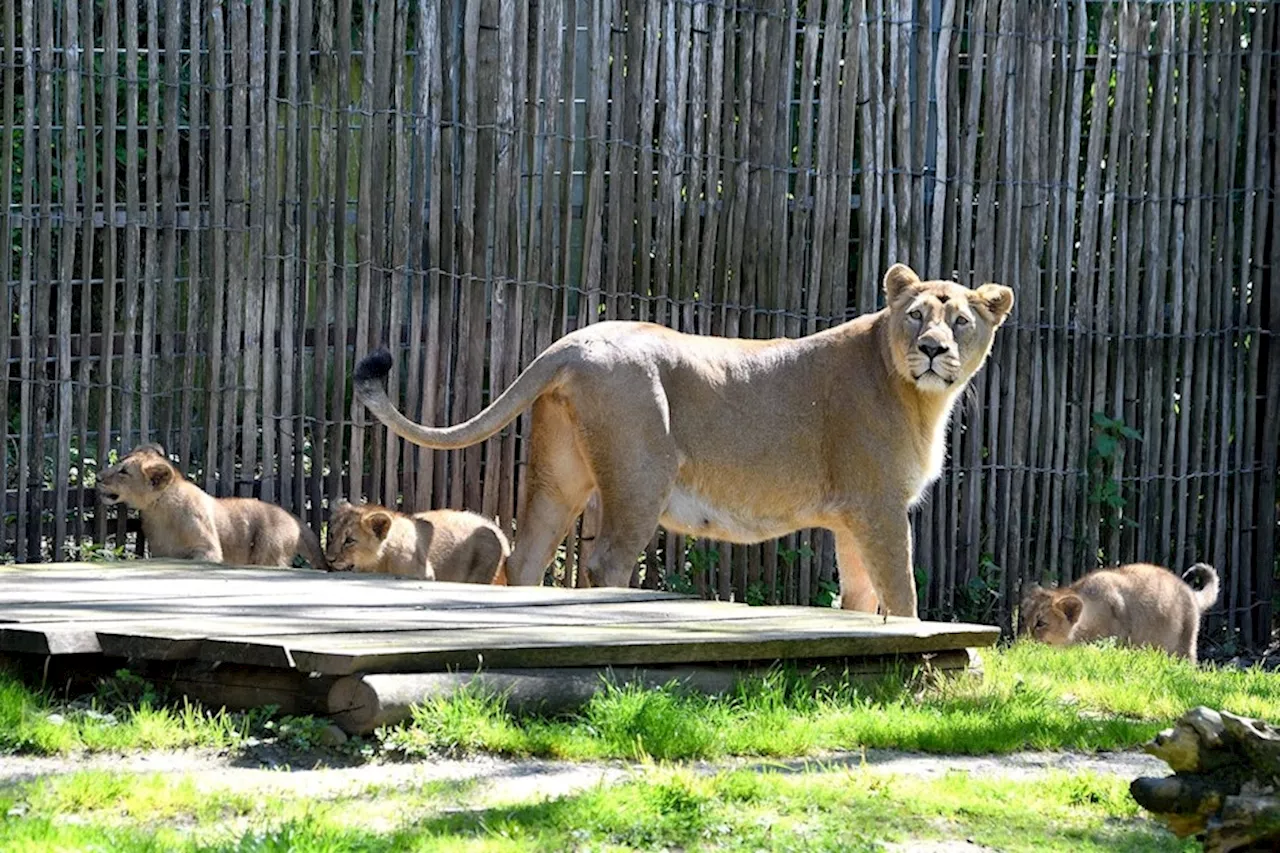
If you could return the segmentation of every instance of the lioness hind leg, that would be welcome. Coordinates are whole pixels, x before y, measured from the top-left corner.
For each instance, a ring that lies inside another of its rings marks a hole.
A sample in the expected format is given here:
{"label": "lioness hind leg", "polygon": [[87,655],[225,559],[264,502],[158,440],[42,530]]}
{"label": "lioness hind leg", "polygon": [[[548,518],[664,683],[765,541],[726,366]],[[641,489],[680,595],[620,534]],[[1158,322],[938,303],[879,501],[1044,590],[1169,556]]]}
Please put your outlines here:
{"label": "lioness hind leg", "polygon": [[639,555],[656,531],[661,513],[670,495],[676,476],[675,453],[634,454],[634,446],[653,448],[651,444],[632,445],[629,441],[621,441],[606,459],[592,459],[601,506],[599,531],[584,564],[592,586],[629,587]]}
{"label": "lioness hind leg", "polygon": [[879,603],[874,587],[862,561],[855,537],[848,531],[836,532],[836,538],[841,608],[844,609],[875,613]]}
{"label": "lioness hind leg", "polygon": [[561,403],[544,397],[534,403],[532,415],[530,455],[521,503],[516,517],[517,525],[513,551],[507,562],[507,582],[512,585],[539,585],[560,544],[565,538],[592,491],[589,467],[578,448],[576,427]]}

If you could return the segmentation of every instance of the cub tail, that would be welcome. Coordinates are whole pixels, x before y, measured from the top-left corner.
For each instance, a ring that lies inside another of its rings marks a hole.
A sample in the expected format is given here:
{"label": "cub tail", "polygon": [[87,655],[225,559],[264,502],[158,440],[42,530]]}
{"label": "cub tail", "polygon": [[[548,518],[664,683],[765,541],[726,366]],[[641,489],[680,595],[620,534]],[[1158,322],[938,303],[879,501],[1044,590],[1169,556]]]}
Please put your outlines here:
{"label": "cub tail", "polygon": [[1182,575],[1182,579],[1192,588],[1197,606],[1202,613],[1214,605],[1218,599],[1220,588],[1219,576],[1213,567],[1204,563],[1197,563],[1190,568]]}

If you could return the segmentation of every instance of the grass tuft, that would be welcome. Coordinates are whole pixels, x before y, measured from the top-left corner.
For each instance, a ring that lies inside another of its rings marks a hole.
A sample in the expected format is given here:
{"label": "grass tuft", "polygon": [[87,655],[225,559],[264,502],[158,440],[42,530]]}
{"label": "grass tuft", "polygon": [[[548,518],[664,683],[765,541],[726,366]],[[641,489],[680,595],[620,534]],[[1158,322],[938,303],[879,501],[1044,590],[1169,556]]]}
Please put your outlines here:
{"label": "grass tuft", "polygon": [[730,697],[688,695],[675,687],[652,690],[606,687],[578,715],[558,720],[513,717],[500,697],[468,691],[423,705],[408,727],[380,733],[385,747],[408,754],[491,752],[515,756],[543,756],[574,759],[714,759],[729,756],[790,757],[861,748],[888,748],[943,754],[1000,754],[1023,749],[1100,751],[1136,747],[1188,708],[1200,704],[1273,719],[1280,716],[1280,679],[1261,671],[1195,666],[1157,652],[1101,646],[1060,648],[1024,643],[985,652],[986,678],[951,681],[895,677],[857,686],[845,683],[815,685],[812,679],[782,667],[746,682]]}

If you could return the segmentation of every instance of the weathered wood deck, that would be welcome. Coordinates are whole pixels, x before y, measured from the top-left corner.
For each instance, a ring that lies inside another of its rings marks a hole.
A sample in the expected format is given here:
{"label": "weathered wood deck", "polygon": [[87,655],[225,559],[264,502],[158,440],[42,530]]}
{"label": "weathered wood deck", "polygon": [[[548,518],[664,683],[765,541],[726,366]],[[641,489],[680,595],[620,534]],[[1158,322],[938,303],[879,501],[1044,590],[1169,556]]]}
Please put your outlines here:
{"label": "weathered wood deck", "polygon": [[992,644],[999,634],[995,627],[907,620],[807,607],[752,607],[647,590],[493,587],[299,570],[240,568],[165,561],[143,561],[118,564],[43,564],[0,567],[0,652],[47,656],[88,655],[247,668],[334,679],[355,674],[529,669],[771,663],[789,660],[851,660],[955,652]]}

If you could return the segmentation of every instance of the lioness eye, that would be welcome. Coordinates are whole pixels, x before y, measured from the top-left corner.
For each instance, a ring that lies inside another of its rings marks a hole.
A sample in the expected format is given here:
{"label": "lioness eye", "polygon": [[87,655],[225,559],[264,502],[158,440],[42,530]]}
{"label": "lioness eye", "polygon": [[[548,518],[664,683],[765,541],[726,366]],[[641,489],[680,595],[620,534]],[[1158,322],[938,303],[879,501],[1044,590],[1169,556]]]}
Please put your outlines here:
{"label": "lioness eye", "polygon": [[960,326],[968,325],[970,321],[966,316],[962,315],[957,315],[955,321],[955,325]]}
{"label": "lioness eye", "polygon": [[911,319],[918,321],[922,320],[922,312],[917,309],[910,311],[908,315]]}

